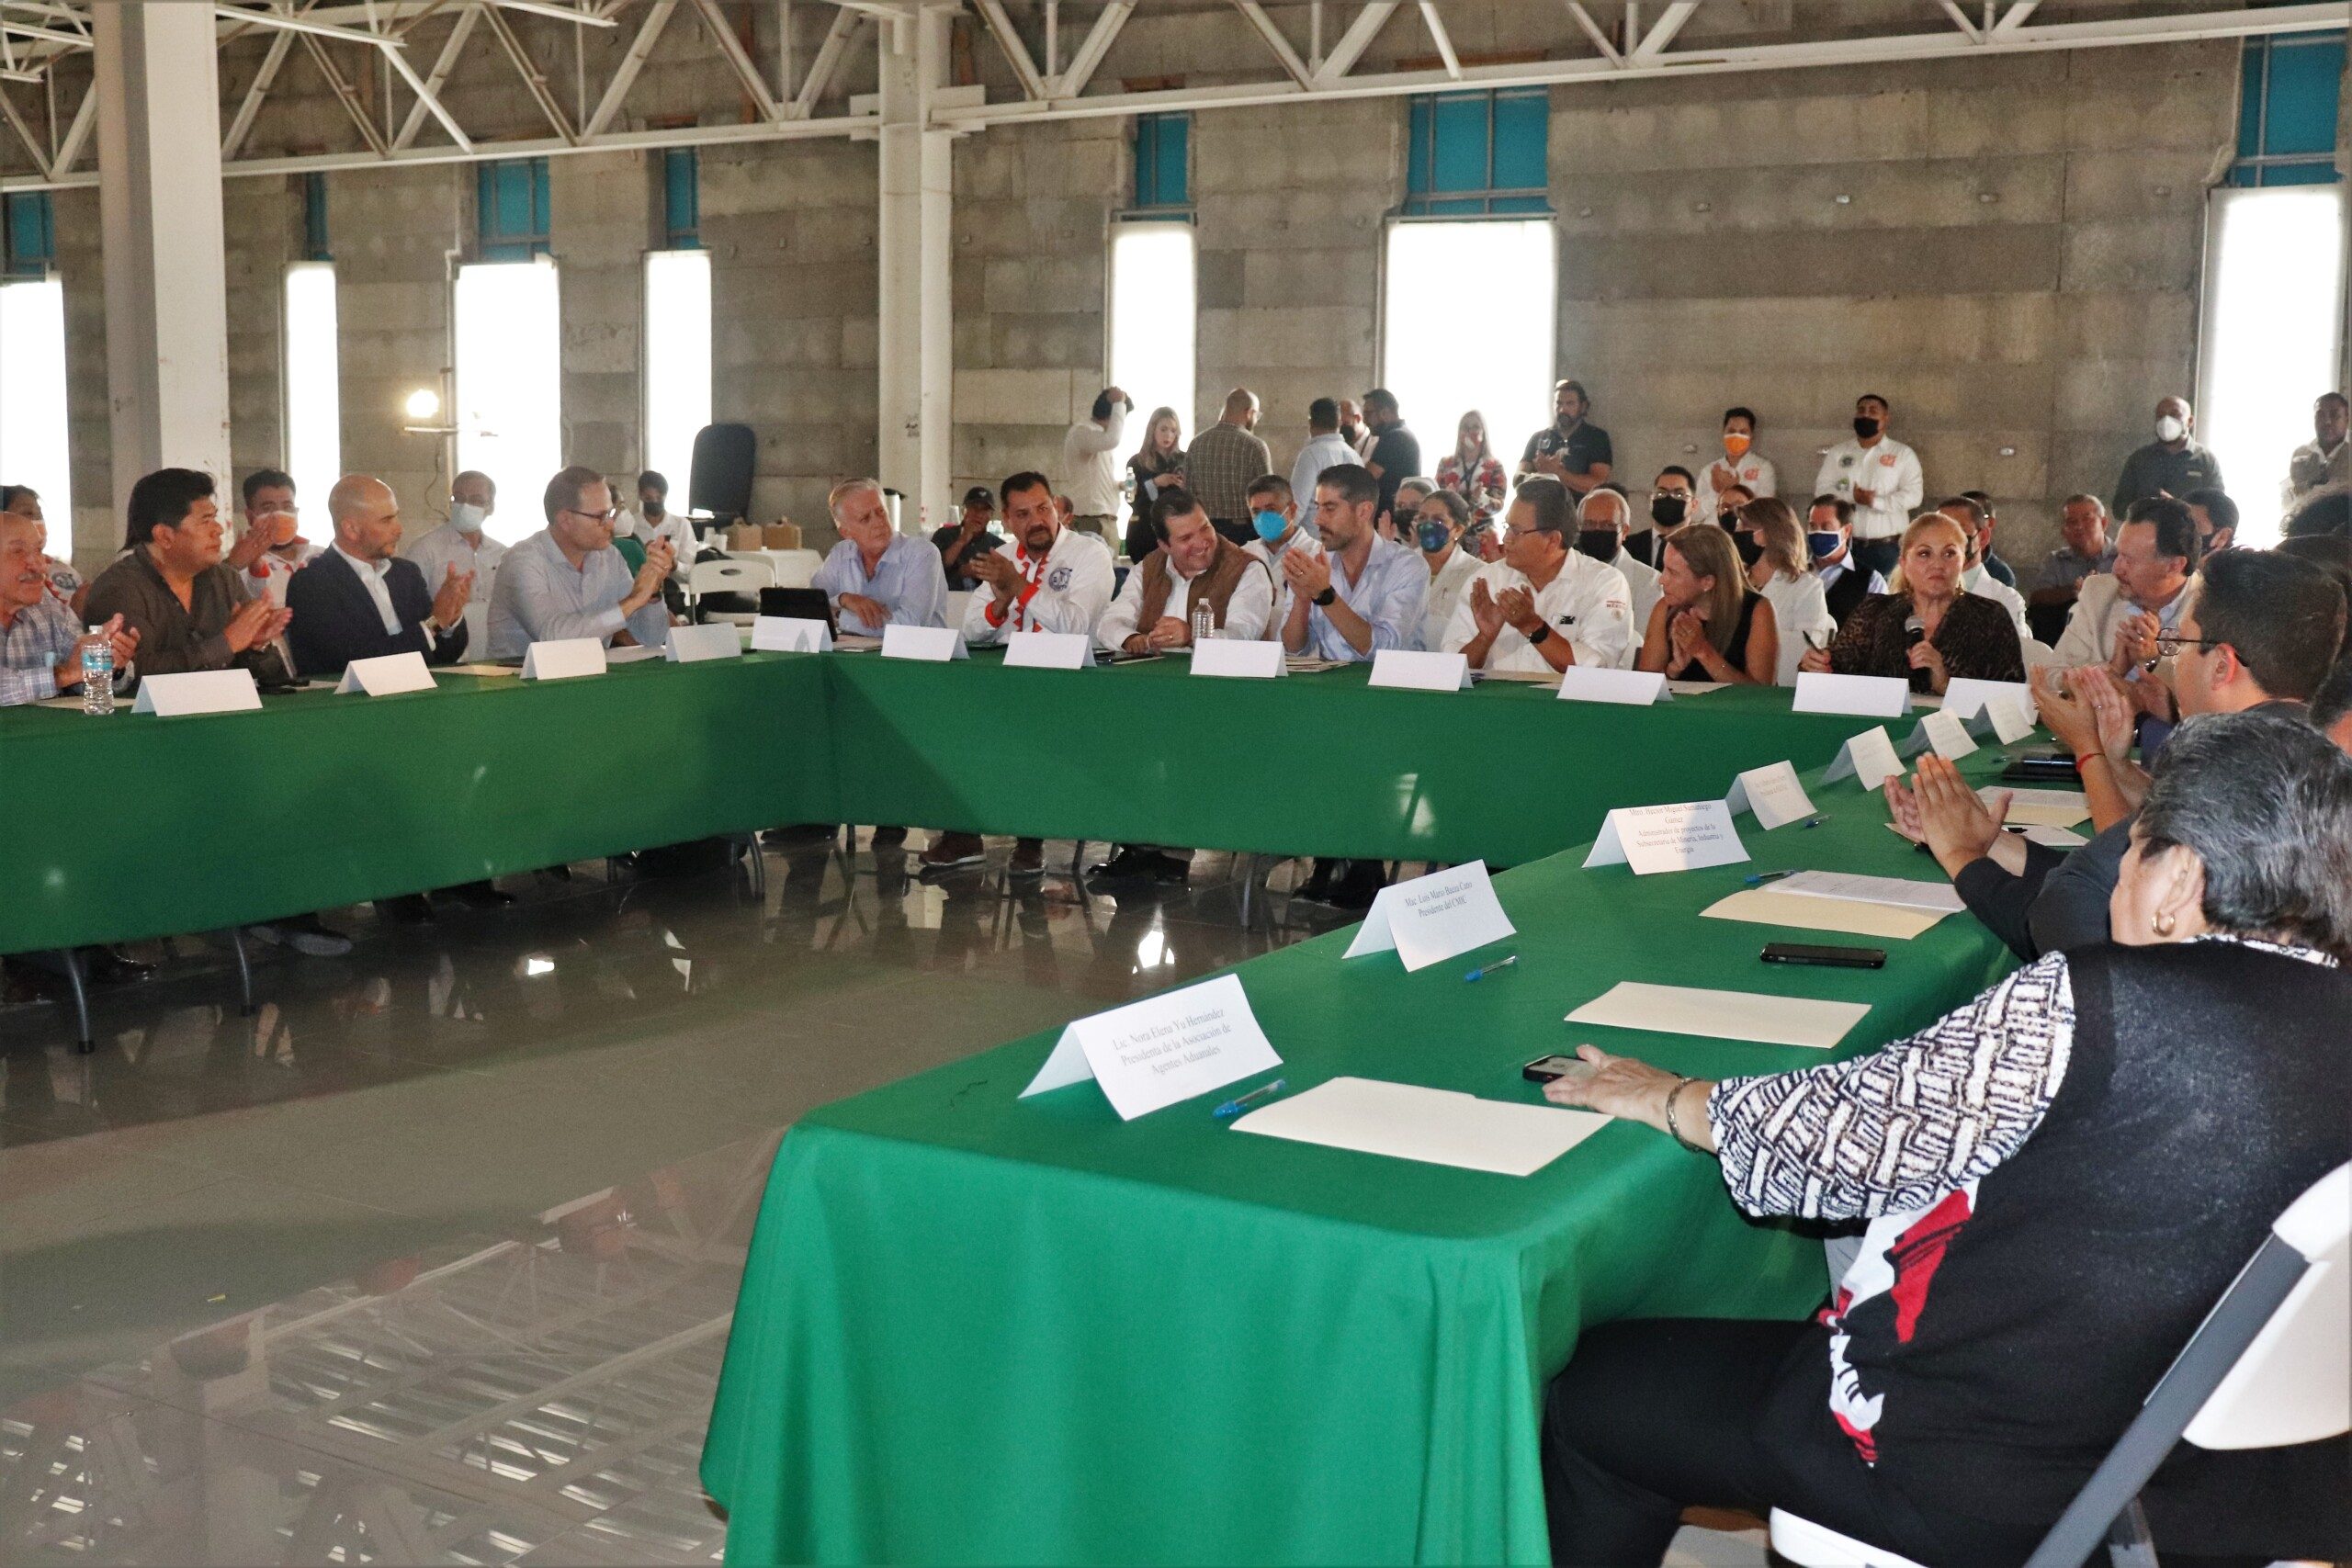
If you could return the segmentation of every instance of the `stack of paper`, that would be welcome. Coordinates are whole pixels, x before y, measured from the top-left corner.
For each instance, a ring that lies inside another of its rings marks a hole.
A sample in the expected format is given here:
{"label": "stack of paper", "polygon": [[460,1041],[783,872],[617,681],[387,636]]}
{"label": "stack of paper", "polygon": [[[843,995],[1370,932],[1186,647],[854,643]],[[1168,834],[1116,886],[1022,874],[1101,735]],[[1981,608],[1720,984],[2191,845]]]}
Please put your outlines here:
{"label": "stack of paper", "polygon": [[1566,1015],[1566,1022],[1824,1049],[1834,1047],[1870,1010],[1868,1005],[1763,994],[1620,981],[1606,993]]}
{"label": "stack of paper", "polygon": [[[2022,788],[2010,791],[2012,797],[2006,821],[2015,826],[2070,829],[2087,820],[2090,815],[2086,794],[2077,790]],[[1979,795],[1988,803],[2000,793],[1996,786],[1979,790]]]}
{"label": "stack of paper", "polygon": [[1315,673],[1342,668],[1341,661],[1307,655],[1285,655],[1285,664],[1290,673]]}
{"label": "stack of paper", "polygon": [[1784,894],[1778,886],[1739,890],[1701,911],[1703,917],[1773,926],[1902,941],[1914,939],[1945,918],[1939,914],[1882,904],[1797,894]]}
{"label": "stack of paper", "polygon": [[1822,871],[1801,871],[1777,884],[1776,892],[1879,904],[1943,915],[1959,912],[1966,907],[1951,884]]}
{"label": "stack of paper", "polygon": [[1668,690],[1677,696],[1702,694],[1724,689],[1728,682],[1720,682],[1691,681],[1668,681],[1667,684]]}
{"label": "stack of paper", "polygon": [[1488,1100],[1454,1091],[1342,1076],[1243,1115],[1232,1124],[1235,1131],[1521,1178],[1540,1169],[1609,1122],[1608,1116],[1541,1105]]}

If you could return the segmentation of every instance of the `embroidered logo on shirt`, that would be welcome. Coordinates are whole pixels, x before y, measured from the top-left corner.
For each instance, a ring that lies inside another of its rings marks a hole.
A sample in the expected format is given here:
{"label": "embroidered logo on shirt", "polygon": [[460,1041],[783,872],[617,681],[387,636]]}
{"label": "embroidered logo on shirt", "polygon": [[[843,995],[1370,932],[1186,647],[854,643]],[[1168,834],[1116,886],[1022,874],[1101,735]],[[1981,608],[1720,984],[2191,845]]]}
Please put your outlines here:
{"label": "embroidered logo on shirt", "polygon": [[1893,466],[1896,461],[1895,456],[1891,453],[1882,454],[1879,461],[1885,466]]}
{"label": "embroidered logo on shirt", "polygon": [[1843,456],[1839,460],[1839,467],[1850,468],[1857,460],[1853,455]]}
{"label": "embroidered logo on shirt", "polygon": [[1067,589],[1072,578],[1072,569],[1067,565],[1053,567],[1046,574],[1046,586],[1053,592],[1059,592]]}

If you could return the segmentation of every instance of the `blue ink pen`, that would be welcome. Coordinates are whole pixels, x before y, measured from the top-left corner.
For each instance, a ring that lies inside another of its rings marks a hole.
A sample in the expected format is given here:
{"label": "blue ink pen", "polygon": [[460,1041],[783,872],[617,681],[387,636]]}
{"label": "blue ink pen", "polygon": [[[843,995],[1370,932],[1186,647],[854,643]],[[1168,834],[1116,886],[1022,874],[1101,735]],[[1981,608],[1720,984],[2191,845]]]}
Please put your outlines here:
{"label": "blue ink pen", "polygon": [[1814,829],[1825,825],[1826,818],[1816,816],[1808,819],[1800,825],[1804,829]]}
{"label": "blue ink pen", "polygon": [[1780,870],[1751,874],[1744,878],[1744,885],[1747,886],[1757,886],[1792,875],[1792,872],[1789,870]]}
{"label": "blue ink pen", "polygon": [[1218,1119],[1227,1119],[1237,1116],[1263,1100],[1282,1091],[1286,1086],[1286,1079],[1278,1078],[1243,1095],[1216,1107],[1212,1114]]}
{"label": "blue ink pen", "polygon": [[1465,974],[1464,982],[1475,982],[1490,974],[1516,964],[1519,961],[1520,955],[1516,950],[1475,968]]}

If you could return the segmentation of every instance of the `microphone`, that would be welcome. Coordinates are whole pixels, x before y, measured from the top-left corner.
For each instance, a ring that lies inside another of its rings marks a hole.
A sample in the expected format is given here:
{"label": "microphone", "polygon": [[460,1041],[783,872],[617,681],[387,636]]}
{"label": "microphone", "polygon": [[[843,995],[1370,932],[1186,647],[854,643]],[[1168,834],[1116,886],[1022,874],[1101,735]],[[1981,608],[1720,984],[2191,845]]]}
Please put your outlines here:
{"label": "microphone", "polygon": [[[1926,639],[1926,632],[1923,622],[1916,613],[1907,617],[1904,623],[1905,639],[1906,651]],[[1911,689],[1917,692],[1927,692],[1932,690],[1932,676],[1925,668],[1913,668],[1908,672],[1908,682]]]}

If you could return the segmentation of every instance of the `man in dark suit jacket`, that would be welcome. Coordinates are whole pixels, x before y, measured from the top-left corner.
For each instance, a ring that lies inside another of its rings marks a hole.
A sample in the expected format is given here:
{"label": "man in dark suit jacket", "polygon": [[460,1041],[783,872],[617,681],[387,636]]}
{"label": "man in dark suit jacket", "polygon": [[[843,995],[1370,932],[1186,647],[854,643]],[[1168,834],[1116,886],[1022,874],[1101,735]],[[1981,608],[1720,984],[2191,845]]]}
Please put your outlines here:
{"label": "man in dark suit jacket", "polygon": [[291,576],[288,585],[288,604],[295,613],[288,636],[299,671],[309,678],[337,675],[353,660],[410,651],[422,652],[429,664],[450,664],[464,655],[468,638],[463,616],[473,579],[451,567],[441,583],[428,585],[416,564],[394,555],[401,536],[397,499],[382,480],[352,474],[338,481],[327,499],[334,543]]}

